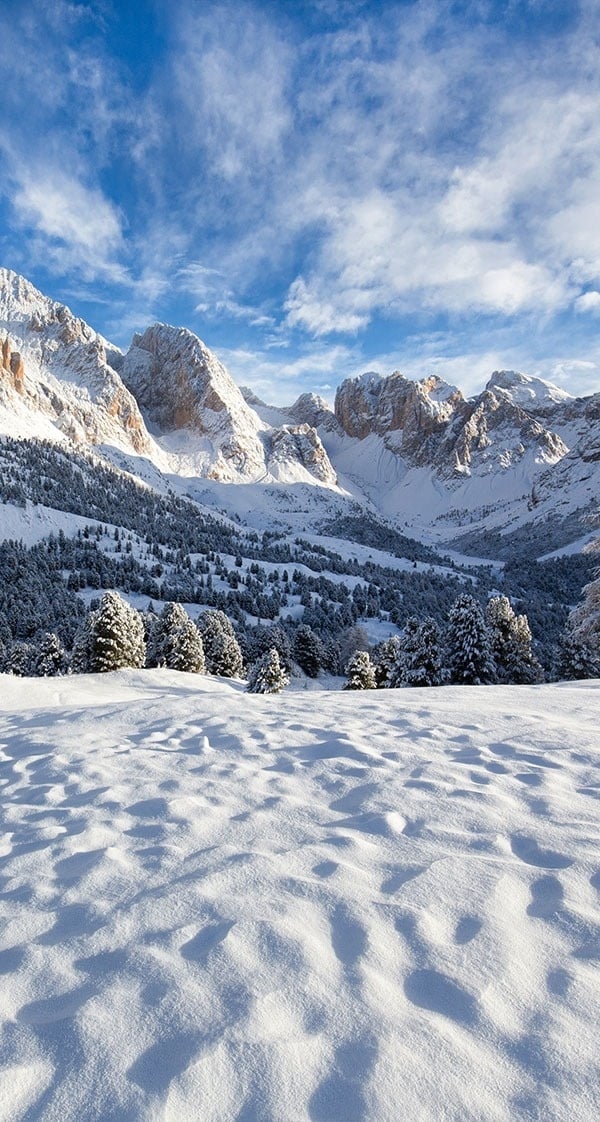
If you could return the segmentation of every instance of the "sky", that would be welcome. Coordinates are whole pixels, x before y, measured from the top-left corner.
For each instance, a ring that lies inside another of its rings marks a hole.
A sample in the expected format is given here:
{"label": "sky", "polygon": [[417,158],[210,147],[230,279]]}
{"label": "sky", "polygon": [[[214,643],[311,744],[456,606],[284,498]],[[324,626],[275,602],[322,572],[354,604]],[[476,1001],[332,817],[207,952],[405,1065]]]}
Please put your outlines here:
{"label": "sky", "polygon": [[0,0],[0,264],[16,270],[125,349],[136,331],[157,320],[191,328],[226,363],[236,381],[274,403],[286,403],[307,389],[331,399],[342,378],[368,370],[420,377],[436,373],[470,393],[480,392],[493,369],[511,368],[548,378],[576,395],[600,391],[600,0],[224,0]]}

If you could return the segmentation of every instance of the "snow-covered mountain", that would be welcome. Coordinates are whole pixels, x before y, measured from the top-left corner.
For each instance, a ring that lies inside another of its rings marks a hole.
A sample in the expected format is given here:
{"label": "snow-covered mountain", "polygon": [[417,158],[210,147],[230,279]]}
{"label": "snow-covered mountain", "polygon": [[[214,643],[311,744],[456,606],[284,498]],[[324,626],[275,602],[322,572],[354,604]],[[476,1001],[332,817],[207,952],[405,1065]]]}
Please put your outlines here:
{"label": "snow-covered mountain", "polygon": [[[277,516],[331,506],[331,501],[358,501],[416,535],[432,541],[450,541],[475,528],[508,533],[534,522],[570,520],[568,534],[576,538],[596,509],[600,487],[600,394],[577,399],[542,379],[507,370],[494,372],[482,393],[470,398],[435,375],[414,381],[396,371],[387,377],[371,372],[344,381],[337,390],[334,408],[315,394],[305,393],[287,408],[268,406],[248,390],[239,389],[219,359],[189,330],[156,323],[135,336],[125,355],[62,305],[54,302],[12,271],[0,269],[0,428],[10,434],[100,446],[101,453],[158,486],[178,485],[196,494],[208,484],[267,486],[266,500],[255,490],[243,504],[277,508]],[[230,489],[217,500],[233,512],[242,500]]]}
{"label": "snow-covered mountain", "polygon": [[303,421],[268,425],[250,408],[223,365],[191,331],[157,323],[135,338],[124,356],[63,305],[55,303],[14,272],[4,269],[0,273],[0,425],[10,434],[58,440],[67,438],[78,444],[102,445],[108,456],[112,450],[147,459],[163,473],[207,478],[225,482],[283,481],[336,486],[336,475],[314,427]]}

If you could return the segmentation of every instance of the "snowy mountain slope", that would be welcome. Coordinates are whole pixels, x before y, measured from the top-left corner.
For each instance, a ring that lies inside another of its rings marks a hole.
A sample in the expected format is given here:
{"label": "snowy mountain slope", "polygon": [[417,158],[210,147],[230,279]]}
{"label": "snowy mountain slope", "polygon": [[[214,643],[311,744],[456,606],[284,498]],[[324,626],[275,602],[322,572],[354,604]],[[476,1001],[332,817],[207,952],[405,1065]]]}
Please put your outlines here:
{"label": "snowy mountain slope", "polygon": [[[0,425],[11,434],[102,446],[105,454],[123,464],[122,454],[147,460],[163,474],[202,476],[233,482],[263,479],[335,487],[337,479],[315,430],[302,422],[268,428],[248,406],[224,367],[196,336],[188,331],[157,324],[136,337],[125,356],[64,307],[44,296],[22,277],[5,269],[0,271]],[[152,436],[144,422],[140,406],[147,416]],[[149,473],[141,461],[138,468],[141,475]],[[127,466],[135,470],[133,459]]]}
{"label": "snowy mountain slope", "polygon": [[25,279],[6,269],[0,269],[0,400],[4,411],[13,412],[28,436],[38,421],[45,437],[49,420],[58,439],[65,437],[78,444],[110,444],[140,454],[149,453],[151,445],[137,403],[107,360],[105,341],[65,306],[52,301],[40,293]]}
{"label": "snowy mountain slope", "polygon": [[2,1029],[0,1111],[11,1122],[31,1119],[226,1122],[235,1119],[306,1122],[398,1122],[398,1116],[423,1122],[524,1122],[533,1118],[586,1122],[598,1115],[597,1050],[593,1026],[598,1008],[598,830],[594,796],[598,783],[597,703],[600,684],[403,691],[397,708],[386,695],[318,694],[242,698],[240,684],[161,671],[35,681],[2,678],[0,778],[5,835],[0,854]]}
{"label": "snowy mountain slope", "polygon": [[216,356],[190,331],[157,323],[136,337],[125,356],[60,304],[55,304],[16,274],[0,270],[0,431],[31,438],[63,440],[94,446],[119,467],[131,472],[162,492],[172,489],[254,520],[256,525],[316,529],[331,516],[332,508],[357,503],[427,541],[453,544],[476,525],[482,533],[513,533],[555,522],[561,546],[584,535],[594,517],[600,485],[600,395],[577,400],[541,379],[511,371],[495,371],[482,394],[470,399],[434,375],[414,382],[397,372],[387,378],[370,372],[342,383],[336,394],[335,412],[318,395],[307,393],[287,408],[267,406],[248,390],[240,391]]}

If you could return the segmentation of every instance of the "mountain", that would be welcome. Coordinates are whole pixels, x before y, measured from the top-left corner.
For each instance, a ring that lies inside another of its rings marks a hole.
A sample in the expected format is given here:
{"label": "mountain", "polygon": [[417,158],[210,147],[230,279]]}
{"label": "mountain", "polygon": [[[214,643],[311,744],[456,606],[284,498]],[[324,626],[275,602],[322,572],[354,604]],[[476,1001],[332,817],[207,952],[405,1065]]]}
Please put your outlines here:
{"label": "mountain", "polygon": [[135,336],[126,355],[113,347],[65,306],[52,301],[19,275],[3,268],[0,275],[0,423],[5,432],[54,440],[68,439],[76,444],[100,446],[108,457],[117,452],[133,457],[132,468],[146,474],[143,464],[134,464],[141,456],[165,474],[187,477],[194,476],[225,482],[287,481],[336,487],[336,475],[314,427],[303,421],[268,425],[249,407],[224,366],[191,331],[158,323]]}
{"label": "mountain", "polygon": [[[396,371],[387,377],[370,371],[340,383],[333,409],[317,394],[305,393],[287,408],[268,406],[249,390],[240,390],[218,358],[189,330],[158,323],[135,335],[126,354],[110,344],[66,307],[51,300],[18,274],[0,269],[0,428],[7,433],[95,447],[107,458],[163,490],[170,486],[244,517],[260,510],[261,526],[293,522],[293,515],[317,521],[356,503],[424,541],[453,543],[485,553],[490,536],[526,535],[530,526],[554,547],[588,533],[600,490],[600,394],[578,399],[541,379],[510,370],[494,371],[482,392],[470,398],[434,374],[415,381]],[[230,484],[252,485],[253,493],[235,492]]]}
{"label": "mountain", "polygon": [[68,439],[77,444],[112,444],[137,454],[150,453],[151,443],[137,403],[109,362],[109,355],[115,350],[82,320],[72,314],[68,308],[45,297],[26,280],[3,268],[0,272],[0,334],[2,350],[0,373],[0,405],[8,431],[57,439]]}

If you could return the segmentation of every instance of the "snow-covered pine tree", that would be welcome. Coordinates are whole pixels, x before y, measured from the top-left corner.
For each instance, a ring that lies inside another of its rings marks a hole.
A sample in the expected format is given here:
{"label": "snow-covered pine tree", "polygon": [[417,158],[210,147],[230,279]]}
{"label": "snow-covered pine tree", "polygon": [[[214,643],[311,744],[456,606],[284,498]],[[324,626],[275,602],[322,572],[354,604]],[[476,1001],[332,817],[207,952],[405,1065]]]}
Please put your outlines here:
{"label": "snow-covered pine tree", "polygon": [[[581,602],[570,615],[568,621],[569,630],[574,639],[578,641],[600,659],[600,570],[596,570],[595,579],[586,585],[583,590],[583,598]],[[586,552],[593,553],[600,553],[600,538],[596,538],[588,547]]]}
{"label": "snow-covered pine tree", "polygon": [[351,657],[346,667],[347,682],[343,689],[347,690],[357,690],[376,689],[375,669],[367,651],[357,650]]}
{"label": "snow-covered pine tree", "polygon": [[83,669],[88,672],[105,672],[126,668],[140,668],[144,666],[145,659],[144,627],[140,614],[134,609],[115,591],[108,591],[103,594],[98,608],[90,612],[86,618],[84,628],[76,638],[73,653],[72,665],[74,669]]}
{"label": "snow-covered pine tree", "polygon": [[389,677],[389,688],[396,688],[410,684],[407,680],[408,669],[412,666],[414,658],[419,648],[419,622],[414,616],[408,618],[398,641],[397,658],[395,664],[390,668]]}
{"label": "snow-covered pine tree", "polygon": [[68,658],[64,647],[55,633],[47,632],[42,637],[33,657],[30,671],[34,676],[43,677],[50,677],[63,675],[68,672]]}
{"label": "snow-covered pine tree", "polygon": [[289,678],[282,668],[277,649],[272,648],[267,651],[251,666],[248,676],[247,690],[252,693],[269,694],[279,693],[289,682]]}
{"label": "snow-covered pine tree", "polygon": [[481,607],[473,597],[466,593],[460,595],[450,609],[445,637],[446,661],[452,683],[476,685],[491,683],[496,680],[496,670],[491,648],[490,634]]}
{"label": "snow-covered pine tree", "polygon": [[318,636],[308,625],[302,624],[298,627],[294,638],[293,651],[295,660],[307,676],[316,679],[322,664],[323,652],[323,646]]}
{"label": "snow-covered pine tree", "polygon": [[15,640],[9,648],[6,664],[6,670],[14,676],[22,677],[26,677],[32,674],[32,665],[35,654],[35,648],[29,643],[23,640]]}
{"label": "snow-covered pine tree", "polygon": [[205,661],[202,639],[198,630],[181,604],[172,602],[166,604],[151,633],[151,640],[155,665],[183,672],[196,673],[205,673]]}
{"label": "snow-covered pine tree", "polygon": [[397,670],[401,652],[399,636],[393,635],[380,643],[375,653],[375,675],[377,688],[390,688],[393,680],[396,678]]}
{"label": "snow-covered pine tree", "polygon": [[490,632],[492,653],[496,666],[498,681],[503,682],[521,684],[530,684],[541,681],[543,677],[542,667],[533,652],[531,631],[526,615],[516,615],[507,596],[491,597],[486,607],[486,619]]}
{"label": "snow-covered pine tree", "polygon": [[559,641],[552,675],[559,680],[582,680],[600,677],[600,652],[596,653],[567,626]]}
{"label": "snow-covered pine tree", "polygon": [[243,656],[232,625],[229,619],[221,610],[209,609],[199,618],[198,625],[203,644],[206,666],[209,673],[231,678],[238,678],[242,676],[243,670]]}
{"label": "snow-covered pine tree", "polygon": [[429,687],[438,686],[443,683],[443,677],[440,630],[436,621],[428,616],[419,626],[411,644],[411,649],[404,657],[402,673],[402,686]]}

